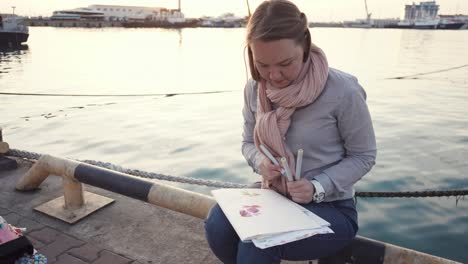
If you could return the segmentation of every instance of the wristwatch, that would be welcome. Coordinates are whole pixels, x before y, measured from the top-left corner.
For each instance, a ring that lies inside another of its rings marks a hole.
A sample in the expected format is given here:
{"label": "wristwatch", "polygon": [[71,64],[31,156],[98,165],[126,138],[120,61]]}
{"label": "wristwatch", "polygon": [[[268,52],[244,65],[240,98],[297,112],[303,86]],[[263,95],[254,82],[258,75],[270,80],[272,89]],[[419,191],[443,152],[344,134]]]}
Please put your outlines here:
{"label": "wristwatch", "polygon": [[313,202],[318,203],[322,202],[323,201],[325,196],[325,192],[323,186],[316,180],[311,180],[310,182],[314,185],[315,191],[313,197]]}

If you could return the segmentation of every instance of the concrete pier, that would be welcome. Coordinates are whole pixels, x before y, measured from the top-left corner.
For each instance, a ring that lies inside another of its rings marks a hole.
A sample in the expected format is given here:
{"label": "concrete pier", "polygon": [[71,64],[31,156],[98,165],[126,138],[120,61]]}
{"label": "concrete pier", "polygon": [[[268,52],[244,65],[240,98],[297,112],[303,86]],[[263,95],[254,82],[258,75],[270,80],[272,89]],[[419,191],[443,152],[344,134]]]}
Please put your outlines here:
{"label": "concrete pier", "polygon": [[33,19],[28,19],[24,21],[27,26],[31,26],[54,27],[78,27],[91,28],[112,27],[122,27],[122,22],[118,21],[103,21],[81,20],[62,20],[42,19],[35,18]]}
{"label": "concrete pier", "polygon": [[38,251],[48,257],[49,263],[66,264],[75,263],[79,264],[90,263],[101,264],[108,263],[117,264],[124,263],[141,264],[154,263],[220,263],[210,251],[204,237],[203,221],[197,218],[165,209],[85,184],[85,190],[115,199],[114,203],[78,223],[71,225],[33,210],[37,206],[64,194],[61,177],[49,177],[41,184],[40,189],[24,193],[15,191],[15,185],[19,178],[32,166],[27,162],[20,160],[18,169],[11,171],[0,172],[0,214],[11,224],[28,229],[26,236],[31,240]]}

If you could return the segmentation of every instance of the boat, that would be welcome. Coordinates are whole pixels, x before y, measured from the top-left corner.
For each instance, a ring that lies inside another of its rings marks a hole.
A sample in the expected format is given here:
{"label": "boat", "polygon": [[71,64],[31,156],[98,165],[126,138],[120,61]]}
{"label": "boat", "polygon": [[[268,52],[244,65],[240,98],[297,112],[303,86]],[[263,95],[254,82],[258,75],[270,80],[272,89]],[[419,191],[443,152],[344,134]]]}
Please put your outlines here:
{"label": "boat", "polygon": [[466,16],[460,15],[438,15],[439,5],[434,1],[425,1],[418,4],[413,3],[405,6],[405,14],[403,20],[397,19],[371,19],[371,13],[369,13],[366,0],[365,1],[365,8],[367,19],[357,19],[353,21],[344,21],[342,26],[353,28],[388,28],[411,29],[439,29],[443,30],[448,29],[455,30],[468,28],[468,25]]}
{"label": "boat", "polygon": [[421,2],[418,4],[405,5],[405,16],[403,21],[401,21],[394,26],[396,28],[428,29],[449,29],[456,30],[461,29],[465,26],[465,22],[451,19],[452,16],[439,16],[438,13],[439,9],[439,5],[434,1],[428,1],[424,2]]}
{"label": "boat", "polygon": [[182,22],[171,22],[167,20],[147,20],[137,21],[135,20],[122,22],[122,26],[126,28],[178,28],[197,27],[199,22],[197,19],[184,19],[184,21]]}
{"label": "boat", "polygon": [[207,27],[228,28],[232,28],[245,26],[246,23],[245,18],[236,16],[232,13],[226,13],[222,15],[217,17],[203,17],[199,20],[201,20],[199,24],[200,27]]}
{"label": "boat", "polygon": [[400,21],[395,24],[387,25],[386,28],[404,28],[409,29],[413,27],[413,25],[410,21],[404,20],[402,21]]}
{"label": "boat", "polygon": [[441,22],[440,28],[443,29],[468,29],[468,15],[454,14],[456,15],[441,15],[443,14],[439,15]]}
{"label": "boat", "polygon": [[437,29],[450,29],[454,30],[463,29],[465,28],[466,23],[462,22],[448,21],[442,21],[441,19],[441,21],[437,27]]}
{"label": "boat", "polygon": [[15,15],[0,15],[0,46],[7,46],[11,47],[14,46],[18,46],[27,41],[29,36],[29,30],[27,26],[22,22],[24,22],[23,18]]}
{"label": "boat", "polygon": [[416,29],[437,29],[440,22],[441,21],[437,18],[432,18],[430,19],[419,19],[414,21],[413,28]]}

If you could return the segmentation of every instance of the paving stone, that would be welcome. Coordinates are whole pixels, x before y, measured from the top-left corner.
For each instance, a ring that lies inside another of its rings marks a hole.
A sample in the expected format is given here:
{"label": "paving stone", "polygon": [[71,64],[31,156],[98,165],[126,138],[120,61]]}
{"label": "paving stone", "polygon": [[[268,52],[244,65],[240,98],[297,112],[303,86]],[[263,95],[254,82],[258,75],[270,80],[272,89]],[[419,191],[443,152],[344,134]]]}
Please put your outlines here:
{"label": "paving stone", "polygon": [[88,263],[81,260],[80,259],[73,256],[67,254],[63,254],[63,255],[58,256],[56,262],[55,260],[54,264],[86,264]]}
{"label": "paving stone", "polygon": [[3,216],[3,217],[7,222],[9,224],[19,227],[18,224],[22,217],[22,216],[19,215],[13,212],[10,212],[10,213]]}
{"label": "paving stone", "polygon": [[44,248],[45,244],[38,240],[26,234],[26,236],[28,239],[32,244],[35,249],[40,250],[43,246]]}
{"label": "paving stone", "polygon": [[41,248],[41,252],[40,253],[44,254],[46,257],[51,258],[55,258],[66,251],[84,244],[84,242],[82,241],[67,235],[62,234],[56,238],[56,240],[49,244]]}
{"label": "paving stone", "polygon": [[88,262],[95,260],[99,257],[99,252],[103,250],[103,249],[91,244],[86,244],[81,247],[77,248],[74,248],[68,251],[67,253],[73,256]]}
{"label": "paving stone", "polygon": [[27,228],[27,233],[31,232],[32,231],[41,229],[45,227],[44,225],[37,222],[28,218],[23,218],[19,220],[18,227],[23,227]]}
{"label": "paving stone", "polygon": [[125,257],[121,256],[109,251],[105,250],[101,252],[100,253],[100,257],[93,262],[91,263],[94,264],[129,264],[132,260]]}
{"label": "paving stone", "polygon": [[28,235],[44,243],[45,244],[49,244],[56,240],[56,239],[61,233],[56,230],[49,227],[45,227],[45,228],[35,231],[29,232]]}
{"label": "paving stone", "polygon": [[11,211],[6,208],[0,207],[0,216],[2,216],[2,217],[10,213]]}

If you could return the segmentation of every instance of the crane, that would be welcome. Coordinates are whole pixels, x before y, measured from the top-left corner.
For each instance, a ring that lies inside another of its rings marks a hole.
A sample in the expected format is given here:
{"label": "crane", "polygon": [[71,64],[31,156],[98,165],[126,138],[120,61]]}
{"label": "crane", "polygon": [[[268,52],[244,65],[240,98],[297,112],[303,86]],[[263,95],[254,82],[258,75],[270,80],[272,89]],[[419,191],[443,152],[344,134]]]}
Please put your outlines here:
{"label": "crane", "polygon": [[367,22],[370,22],[371,18],[371,13],[368,12],[367,0],[364,0],[365,4],[366,14]]}

